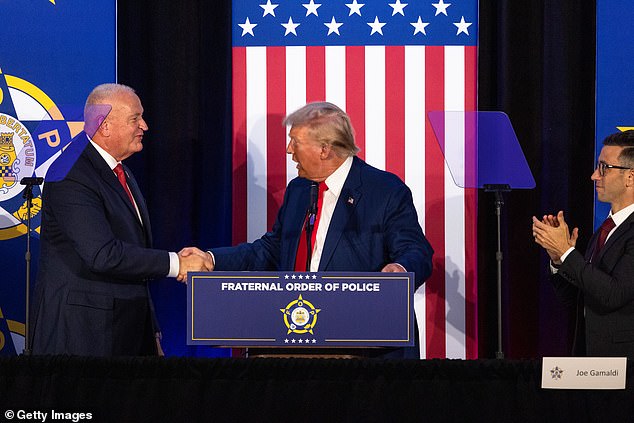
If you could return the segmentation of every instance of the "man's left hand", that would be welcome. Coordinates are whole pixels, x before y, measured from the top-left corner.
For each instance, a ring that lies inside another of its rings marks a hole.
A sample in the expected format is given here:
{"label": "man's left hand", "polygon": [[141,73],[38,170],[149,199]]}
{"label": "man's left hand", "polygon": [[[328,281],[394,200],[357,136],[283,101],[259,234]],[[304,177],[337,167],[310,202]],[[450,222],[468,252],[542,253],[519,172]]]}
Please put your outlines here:
{"label": "man's left hand", "polygon": [[563,211],[559,211],[558,216],[545,216],[542,221],[533,216],[532,232],[536,243],[545,248],[552,261],[557,262],[564,253],[572,247],[575,247],[578,236],[578,228],[574,228],[571,233],[565,221]]}
{"label": "man's left hand", "polygon": [[385,272],[397,272],[402,273],[407,271],[403,266],[397,263],[389,263],[380,271]]}

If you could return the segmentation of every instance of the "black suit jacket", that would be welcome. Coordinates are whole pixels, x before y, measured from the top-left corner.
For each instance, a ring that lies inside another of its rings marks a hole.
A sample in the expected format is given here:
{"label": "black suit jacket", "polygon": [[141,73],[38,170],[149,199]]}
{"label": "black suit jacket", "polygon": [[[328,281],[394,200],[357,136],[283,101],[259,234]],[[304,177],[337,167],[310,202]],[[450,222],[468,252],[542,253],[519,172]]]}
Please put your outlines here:
{"label": "black suit jacket", "polygon": [[585,256],[576,250],[572,251],[552,279],[558,295],[569,305],[577,305],[578,311],[574,353],[580,355],[584,353],[590,356],[626,356],[634,359],[634,214],[631,214],[612,234],[593,263],[588,263],[595,246],[598,233],[594,233]]}
{"label": "black suit jacket", "polygon": [[128,184],[139,208],[143,223],[140,222],[134,208],[115,175],[82,132],[49,170],[43,190],[41,248],[33,308],[31,333],[33,354],[70,354],[98,356],[156,354],[153,332],[158,329],[147,285],[149,279],[166,276],[169,271],[169,252],[151,249],[152,239],[147,207],[136,182],[127,167]]}

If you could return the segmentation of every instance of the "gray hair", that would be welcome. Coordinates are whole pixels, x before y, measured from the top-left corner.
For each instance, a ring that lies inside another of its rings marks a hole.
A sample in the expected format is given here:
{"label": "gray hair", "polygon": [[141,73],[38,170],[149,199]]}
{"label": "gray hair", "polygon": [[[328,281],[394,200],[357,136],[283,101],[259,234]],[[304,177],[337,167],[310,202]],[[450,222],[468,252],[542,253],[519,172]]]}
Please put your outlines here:
{"label": "gray hair", "polygon": [[304,126],[308,128],[312,137],[318,142],[325,145],[330,145],[338,156],[344,157],[356,155],[359,150],[355,143],[354,136],[354,131],[349,117],[344,111],[334,104],[327,102],[316,102],[309,103],[288,115],[282,123],[286,126]]}
{"label": "gray hair", "polygon": [[101,124],[111,110],[108,105],[111,99],[121,94],[136,94],[134,89],[126,85],[113,83],[105,83],[94,88],[88,96],[84,108],[84,131],[91,137],[94,135]]}

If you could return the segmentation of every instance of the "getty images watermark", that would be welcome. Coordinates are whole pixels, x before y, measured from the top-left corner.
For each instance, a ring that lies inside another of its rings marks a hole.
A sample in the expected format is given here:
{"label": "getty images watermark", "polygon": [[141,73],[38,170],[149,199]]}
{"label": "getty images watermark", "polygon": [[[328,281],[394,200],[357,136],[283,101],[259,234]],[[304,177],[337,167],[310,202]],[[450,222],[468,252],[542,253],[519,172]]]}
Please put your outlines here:
{"label": "getty images watermark", "polygon": [[21,410],[7,410],[4,412],[4,416],[7,421],[19,420],[22,421],[37,421],[41,422],[52,421],[71,421],[75,423],[85,420],[93,420],[93,414],[89,412],[62,412],[51,409],[50,411],[28,410]]}

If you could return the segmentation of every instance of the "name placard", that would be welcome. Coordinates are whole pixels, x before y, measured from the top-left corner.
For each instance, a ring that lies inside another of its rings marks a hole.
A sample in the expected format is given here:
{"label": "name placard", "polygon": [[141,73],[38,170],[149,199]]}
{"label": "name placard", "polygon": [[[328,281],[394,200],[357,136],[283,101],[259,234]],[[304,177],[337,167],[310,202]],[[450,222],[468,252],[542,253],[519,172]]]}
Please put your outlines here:
{"label": "name placard", "polygon": [[626,377],[627,358],[623,357],[544,357],[542,361],[542,388],[549,389],[625,389]]}
{"label": "name placard", "polygon": [[188,275],[188,344],[240,347],[260,346],[285,347],[397,347],[414,346],[414,310],[413,305],[414,273],[365,273],[325,272],[309,273],[287,272],[195,272]]}

